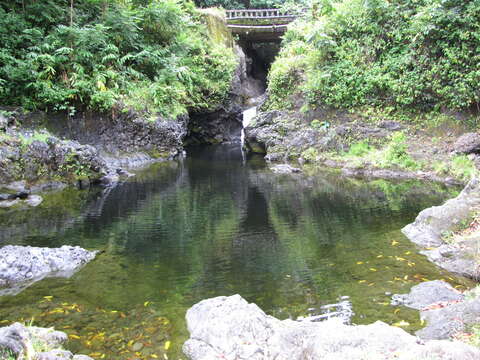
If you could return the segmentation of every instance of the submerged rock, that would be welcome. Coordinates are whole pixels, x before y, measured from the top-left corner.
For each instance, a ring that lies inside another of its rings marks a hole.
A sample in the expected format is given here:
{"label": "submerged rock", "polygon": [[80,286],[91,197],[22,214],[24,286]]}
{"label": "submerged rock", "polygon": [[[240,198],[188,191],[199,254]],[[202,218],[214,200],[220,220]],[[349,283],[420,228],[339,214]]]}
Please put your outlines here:
{"label": "submerged rock", "polygon": [[33,283],[47,277],[70,277],[84,265],[90,261],[95,257],[96,252],[88,251],[79,247],[65,246],[58,248],[51,248],[29,247],[8,245],[0,249],[0,295],[12,295],[18,293]]}
{"label": "submerged rock", "polygon": [[35,207],[41,204],[43,200],[43,199],[41,196],[37,195],[30,195],[25,199],[25,203],[30,206],[33,207]]}
{"label": "submerged rock", "polygon": [[403,330],[378,321],[373,324],[354,326],[346,325],[336,318],[321,322],[298,322],[290,320],[281,321],[264,313],[257,305],[248,303],[238,295],[228,297],[218,297],[202,301],[188,310],[186,317],[190,338],[183,346],[184,353],[190,360],[237,359],[264,360],[268,359],[285,360],[306,359],[355,360],[364,358],[373,359],[476,359],[480,357],[480,349],[459,342],[441,341],[430,341],[424,344]]}
{"label": "submerged rock", "polygon": [[[69,351],[64,350],[60,348],[67,342],[68,337],[65,333],[48,328],[35,327],[31,326],[25,326],[19,323],[15,323],[6,327],[0,328],[0,359],[9,354],[13,354],[16,358],[21,359],[52,360],[72,359],[83,360],[93,360],[85,355],[74,355]],[[40,352],[38,349],[46,350]]]}
{"label": "submerged rock", "polygon": [[270,168],[274,173],[283,174],[296,173],[300,173],[301,171],[301,169],[290,166],[292,165],[286,164],[277,164],[279,165],[275,165]]}

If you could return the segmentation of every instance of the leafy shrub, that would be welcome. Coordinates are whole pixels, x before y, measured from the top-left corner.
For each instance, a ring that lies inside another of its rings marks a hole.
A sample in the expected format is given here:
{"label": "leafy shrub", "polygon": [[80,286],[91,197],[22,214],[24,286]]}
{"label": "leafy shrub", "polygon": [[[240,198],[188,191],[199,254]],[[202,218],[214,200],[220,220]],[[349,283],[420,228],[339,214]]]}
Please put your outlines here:
{"label": "leafy shrub", "polygon": [[390,136],[390,141],[386,147],[382,152],[380,157],[378,160],[379,164],[384,167],[392,166],[396,166],[407,169],[416,170],[420,168],[420,164],[417,163],[407,152],[408,146],[406,140],[406,135],[401,132],[397,132]]}
{"label": "leafy shrub", "polygon": [[75,0],[75,24],[69,24],[68,7],[64,1],[56,0],[25,2],[25,9],[18,7],[21,3],[10,0],[0,6],[0,102],[5,105],[20,105],[28,109],[63,110],[71,112],[83,107],[103,111],[110,110],[119,101],[152,112],[158,112],[167,117],[174,117],[188,111],[216,106],[225,97],[235,66],[235,60],[232,50],[222,45],[215,44],[208,38],[206,28],[190,2],[178,0],[146,1],[104,1]]}
{"label": "leafy shrub", "polygon": [[348,152],[347,151],[347,156],[350,156],[361,157],[369,153],[372,149],[369,144],[368,141],[364,140],[352,144]]}
{"label": "leafy shrub", "polygon": [[[480,2],[473,0],[333,0],[324,2],[321,12],[314,6],[308,17],[299,21],[288,30],[284,38],[284,47],[303,48],[297,42],[312,48],[305,56],[300,67],[292,61],[288,51],[282,51],[272,67],[282,66],[282,74],[289,74],[287,66],[307,74],[307,79],[297,86],[297,91],[303,91],[312,105],[325,104],[341,108],[369,105],[391,106],[395,108],[413,108],[424,110],[447,108],[466,109],[473,107],[480,111],[480,93],[477,85],[480,79],[480,72],[478,68],[480,41]],[[285,87],[277,81],[269,81],[269,91],[273,98],[280,98]]]}
{"label": "leafy shrub", "polygon": [[308,162],[315,162],[317,158],[319,155],[318,150],[312,147],[309,147],[309,148],[304,151],[303,151],[301,155],[304,160]]}
{"label": "leafy shrub", "polygon": [[450,171],[455,177],[465,181],[469,181],[477,172],[475,165],[466,155],[456,155],[452,160],[450,168]]}

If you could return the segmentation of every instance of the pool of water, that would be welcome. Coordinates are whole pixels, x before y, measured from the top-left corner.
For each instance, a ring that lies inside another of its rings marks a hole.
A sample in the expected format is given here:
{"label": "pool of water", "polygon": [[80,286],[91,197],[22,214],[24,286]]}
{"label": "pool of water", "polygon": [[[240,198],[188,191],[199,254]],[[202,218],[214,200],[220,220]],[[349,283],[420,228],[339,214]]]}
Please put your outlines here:
{"label": "pool of water", "polygon": [[445,279],[457,287],[468,286],[467,282],[442,271],[427,261],[399,230],[413,220],[421,209],[443,202],[458,191],[441,185],[415,182],[362,181],[343,178],[337,173],[317,171],[310,175],[277,175],[272,173],[261,158],[244,159],[238,145],[191,148],[183,161],[159,163],[137,173],[136,177],[111,189],[69,190],[49,195],[39,208],[27,211],[0,213],[0,245],[17,244],[52,247],[69,244],[102,251],[97,258],[70,279],[44,279],[17,295],[0,297],[0,322],[25,321],[40,326],[53,326],[70,334],[69,349],[97,358],[114,359],[185,359],[179,349],[188,336],[184,318],[186,309],[204,298],[237,293],[278,318],[294,318],[316,312],[322,305],[335,302],[342,296],[349,296],[355,313],[353,323],[368,323],[379,320],[392,324],[402,321],[410,323],[405,329],[411,331],[420,327],[417,311],[389,306],[389,293],[403,293],[422,280]]}

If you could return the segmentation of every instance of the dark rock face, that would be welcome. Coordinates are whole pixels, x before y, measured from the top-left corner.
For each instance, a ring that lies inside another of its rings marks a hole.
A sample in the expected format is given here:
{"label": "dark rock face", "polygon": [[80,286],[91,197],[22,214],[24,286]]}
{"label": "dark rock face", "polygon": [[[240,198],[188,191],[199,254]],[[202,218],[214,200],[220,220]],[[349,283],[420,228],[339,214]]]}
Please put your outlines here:
{"label": "dark rock face", "polygon": [[95,257],[96,252],[88,251],[79,247],[65,246],[58,248],[47,248],[15,246],[10,245],[0,248],[0,296],[9,294],[12,295],[18,293],[35,282],[47,277],[70,277],[84,265],[90,261]]}
{"label": "dark rock face", "polygon": [[393,295],[392,300],[392,305],[404,305],[414,309],[421,310],[432,304],[440,302],[455,302],[464,300],[464,295],[445,282],[440,280],[431,281],[422,283],[413,287],[408,294]]}
{"label": "dark rock face", "polygon": [[[82,145],[75,141],[64,141],[52,136],[45,141],[34,141],[30,144],[22,142],[20,133],[10,130],[7,140],[0,140],[0,184],[19,184],[18,180],[25,179],[31,182],[59,177],[65,180],[73,180],[80,176],[87,178],[94,182],[109,171],[106,163],[100,156],[95,148],[89,145]],[[24,182],[20,188],[16,189],[17,198],[25,199],[29,194]]]}
{"label": "dark rock face", "polygon": [[183,149],[183,139],[186,134],[187,117],[183,117],[173,120],[168,120],[161,118],[150,120],[144,118],[137,112],[130,110],[124,110],[120,105],[115,116],[100,114],[82,113],[72,118],[59,115],[46,117],[42,114],[23,120],[23,123],[32,128],[44,126],[55,135],[64,138],[72,139],[82,144],[87,144],[93,147],[112,167],[119,166],[134,166],[143,164],[155,158],[167,159],[172,158]]}
{"label": "dark rock face", "polygon": [[402,128],[400,124],[392,121],[386,121],[377,126],[369,124],[355,122],[342,112],[325,111],[318,114],[319,118],[334,119],[331,121],[321,121],[312,115],[292,112],[272,110],[274,111],[261,112],[255,117],[251,124],[245,128],[245,139],[247,151],[265,154],[268,161],[307,160],[304,156],[305,151],[314,150],[318,153],[331,150],[340,151],[347,151],[353,140],[357,141],[367,139],[372,143],[381,141]]}
{"label": "dark rock face", "polygon": [[227,297],[220,297],[204,300],[189,309],[186,316],[190,338],[183,346],[184,354],[191,360],[208,360],[220,358],[260,360],[268,359],[287,360],[316,359],[341,359],[345,360],[370,359],[425,359],[429,358],[442,359],[476,359],[480,357],[480,350],[460,342],[438,341],[419,343],[417,338],[399,328],[390,326],[379,321],[369,325],[351,326],[343,324],[338,318],[320,322],[300,322],[289,320],[282,321],[267,315],[257,305],[248,303],[238,295]]}
{"label": "dark rock face", "polygon": [[[60,348],[69,340],[67,334],[59,331],[55,331],[50,328],[44,328],[29,326],[25,326],[19,323],[15,323],[6,327],[0,328],[0,358],[6,358],[9,353],[14,355],[19,359],[55,360],[63,360],[67,359],[80,360],[93,360],[85,355],[73,355],[70,351],[66,351]],[[34,343],[50,350],[43,352],[35,352]]]}
{"label": "dark rock face", "polygon": [[453,147],[453,152],[461,154],[480,153],[480,134],[476,133],[467,133],[460,136],[454,144]]}
{"label": "dark rock face", "polygon": [[190,118],[188,124],[188,133],[185,141],[187,145],[196,144],[213,144],[225,142],[239,141],[242,129],[243,113],[241,106],[232,101],[230,103],[214,111],[205,113],[196,113],[190,114]]}

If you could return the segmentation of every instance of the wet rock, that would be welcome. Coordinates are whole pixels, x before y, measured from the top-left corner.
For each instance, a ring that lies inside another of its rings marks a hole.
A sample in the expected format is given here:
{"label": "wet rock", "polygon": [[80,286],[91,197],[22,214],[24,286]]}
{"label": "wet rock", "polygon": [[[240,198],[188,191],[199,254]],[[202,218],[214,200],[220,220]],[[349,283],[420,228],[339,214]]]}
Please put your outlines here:
{"label": "wet rock", "polygon": [[480,153],[480,134],[476,133],[467,133],[460,136],[456,141],[453,146],[453,151],[458,154],[463,154]]}
{"label": "wet rock", "polygon": [[275,165],[270,168],[274,173],[280,174],[299,173],[301,172],[301,169],[290,166],[292,165],[286,164],[277,164],[279,165]]}
{"label": "wet rock", "polygon": [[51,351],[39,353],[36,356],[36,360],[70,360],[73,358],[73,354],[69,351],[63,350],[53,350]]}
{"label": "wet rock", "polygon": [[141,350],[144,346],[142,343],[138,342],[137,342],[135,343],[134,343],[132,347],[132,351],[137,352]]}
{"label": "wet rock", "polygon": [[41,196],[37,195],[29,195],[25,201],[26,204],[32,207],[35,207],[39,205],[43,202],[43,198]]}
{"label": "wet rock", "polygon": [[476,280],[480,279],[480,265],[476,259],[472,255],[478,252],[478,239],[459,240],[454,245],[445,244],[433,249],[420,251],[420,253],[428,257],[428,259],[442,268],[452,273],[467,277]]}
{"label": "wet rock", "polygon": [[14,192],[19,193],[26,192],[27,190],[27,186],[26,181],[15,181],[3,186],[4,188]]}
{"label": "wet rock", "polygon": [[[63,350],[61,347],[67,342],[68,336],[64,333],[59,331],[55,331],[51,328],[45,328],[29,326],[25,326],[19,323],[15,323],[9,326],[0,328],[0,358],[3,359],[2,355],[13,354],[19,359],[54,360],[76,359],[79,360],[91,360],[90,357],[83,355],[74,355],[69,351]],[[36,348],[50,349],[47,351],[36,353]]]}
{"label": "wet rock", "polygon": [[4,201],[13,199],[15,198],[14,195],[10,194],[1,194],[0,192],[0,201]]}
{"label": "wet rock", "polygon": [[96,252],[88,251],[79,247],[65,246],[58,248],[47,248],[15,246],[9,245],[0,249],[0,295],[12,294],[16,294],[35,282],[47,277],[70,277],[84,265],[90,261],[95,257]]}
{"label": "wet rock", "polygon": [[5,131],[7,129],[8,125],[8,119],[2,114],[0,114],[0,131]]}
{"label": "wet rock", "polygon": [[105,185],[110,185],[118,183],[119,179],[119,176],[116,174],[110,173],[100,179],[100,182]]}
{"label": "wet rock", "polygon": [[434,339],[446,339],[450,338],[459,332],[466,332],[471,326],[480,322],[480,298],[477,299],[455,303],[447,306],[434,309],[421,311],[420,315],[422,320],[423,320],[427,323],[426,327],[416,332],[416,335],[423,339],[429,340]]}
{"label": "wet rock", "polygon": [[439,246],[443,244],[442,238],[442,234],[451,229],[461,221],[469,216],[469,215],[474,208],[480,205],[480,181],[477,179],[472,179],[457,197],[449,200],[440,206],[435,206],[421,211],[413,223],[408,225],[401,230],[410,240],[419,245],[425,247]]}
{"label": "wet rock", "polygon": [[406,294],[395,294],[392,298],[392,305],[404,305],[411,308],[419,310],[423,309],[432,304],[440,302],[445,302],[460,301],[464,299],[464,295],[447,283],[440,280],[424,282],[411,288],[410,293]]}
{"label": "wet rock", "polygon": [[0,208],[9,208],[19,204],[20,202],[19,198],[14,200],[8,200],[0,201]]}
{"label": "wet rock", "polygon": [[21,354],[33,354],[33,347],[30,342],[31,336],[30,332],[26,328],[26,327],[18,323],[11,325],[11,326],[0,328],[0,354],[4,354],[10,352],[17,356]]}
{"label": "wet rock", "polygon": [[404,128],[399,122],[393,121],[384,121],[379,124],[380,129],[381,127],[390,131],[398,131],[403,129]]}
{"label": "wet rock", "polygon": [[209,360],[218,358],[259,360],[270,359],[284,360],[307,359],[330,359],[355,360],[364,358],[375,359],[386,359],[395,357],[397,359],[423,359],[427,358],[444,359],[477,359],[480,355],[480,350],[462,343],[446,341],[433,341],[419,344],[418,339],[399,328],[393,327],[379,321],[369,325],[349,326],[336,319],[319,322],[298,322],[290,320],[281,321],[264,313],[257,305],[248,303],[238,295],[227,297],[220,297],[204,300],[189,309],[186,316],[190,338],[183,346],[184,353],[191,360]]}

